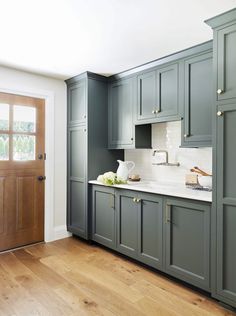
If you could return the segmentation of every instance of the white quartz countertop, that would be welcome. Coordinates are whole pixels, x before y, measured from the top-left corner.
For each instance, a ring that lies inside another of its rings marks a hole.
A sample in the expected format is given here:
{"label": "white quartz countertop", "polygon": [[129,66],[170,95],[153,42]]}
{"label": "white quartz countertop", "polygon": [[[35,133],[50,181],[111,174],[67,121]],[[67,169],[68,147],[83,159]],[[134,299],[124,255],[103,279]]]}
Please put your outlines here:
{"label": "white quartz countertop", "polygon": [[[170,196],[183,198],[196,200],[208,202],[212,202],[212,193],[207,191],[195,190],[188,188],[183,184],[170,182],[166,183],[161,183],[152,181],[144,180],[146,181],[134,182],[130,182],[129,180],[127,184],[117,185],[111,186],[116,188],[132,190],[144,192]],[[88,183],[99,185],[106,186],[100,182],[96,180],[92,180]]]}

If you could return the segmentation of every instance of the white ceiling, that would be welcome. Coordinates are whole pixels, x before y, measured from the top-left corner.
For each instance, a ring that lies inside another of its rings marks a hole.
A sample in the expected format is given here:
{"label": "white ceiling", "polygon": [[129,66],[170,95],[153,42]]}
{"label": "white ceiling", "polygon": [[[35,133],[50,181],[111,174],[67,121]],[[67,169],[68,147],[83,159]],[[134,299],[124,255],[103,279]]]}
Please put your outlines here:
{"label": "white ceiling", "polygon": [[236,6],[236,0],[87,0],[0,0],[0,64],[37,73],[64,79],[78,74],[87,70],[107,75],[114,74],[205,41],[212,38],[211,29],[202,21]]}

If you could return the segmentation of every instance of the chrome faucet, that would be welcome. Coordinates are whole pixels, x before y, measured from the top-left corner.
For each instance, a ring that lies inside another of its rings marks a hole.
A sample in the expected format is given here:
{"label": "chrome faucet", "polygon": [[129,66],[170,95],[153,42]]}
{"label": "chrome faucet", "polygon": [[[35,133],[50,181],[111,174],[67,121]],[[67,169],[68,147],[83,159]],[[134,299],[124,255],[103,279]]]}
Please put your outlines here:
{"label": "chrome faucet", "polygon": [[164,150],[159,150],[155,149],[153,152],[153,156],[155,156],[157,152],[158,153],[165,153],[165,162],[159,163],[151,163],[154,165],[172,166],[180,166],[180,163],[176,162],[178,163],[169,163],[169,160],[168,151]]}

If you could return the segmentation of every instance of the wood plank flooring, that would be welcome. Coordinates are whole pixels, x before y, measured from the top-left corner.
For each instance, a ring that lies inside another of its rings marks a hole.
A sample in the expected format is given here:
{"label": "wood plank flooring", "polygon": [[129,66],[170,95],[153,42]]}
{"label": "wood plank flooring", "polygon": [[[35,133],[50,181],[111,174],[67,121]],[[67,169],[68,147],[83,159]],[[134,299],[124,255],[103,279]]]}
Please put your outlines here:
{"label": "wood plank flooring", "polygon": [[0,254],[0,315],[18,315],[22,316],[35,315],[64,315],[68,316],[101,315],[162,316],[227,316],[236,314],[223,308],[215,301],[159,274],[115,254],[96,245],[90,245],[76,238],[72,237],[45,244],[39,244],[10,252]]}

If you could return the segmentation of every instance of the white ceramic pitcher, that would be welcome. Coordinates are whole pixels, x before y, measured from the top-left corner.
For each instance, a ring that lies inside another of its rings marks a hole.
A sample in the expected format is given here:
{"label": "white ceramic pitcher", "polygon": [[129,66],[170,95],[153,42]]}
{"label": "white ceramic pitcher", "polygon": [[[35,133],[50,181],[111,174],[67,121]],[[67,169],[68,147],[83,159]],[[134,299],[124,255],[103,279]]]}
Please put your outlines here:
{"label": "white ceramic pitcher", "polygon": [[134,169],[135,165],[136,164],[132,161],[125,161],[117,160],[117,161],[119,164],[119,166],[117,170],[117,177],[123,180],[127,180],[129,175],[130,171]]}

